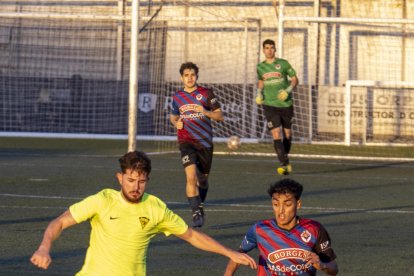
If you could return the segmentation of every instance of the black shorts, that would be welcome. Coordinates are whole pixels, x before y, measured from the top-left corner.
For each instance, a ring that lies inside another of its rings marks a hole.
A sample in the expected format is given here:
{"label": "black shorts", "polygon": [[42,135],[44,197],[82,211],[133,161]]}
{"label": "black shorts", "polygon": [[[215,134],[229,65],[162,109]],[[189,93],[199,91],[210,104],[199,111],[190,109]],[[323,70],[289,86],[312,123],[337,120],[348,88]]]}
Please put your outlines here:
{"label": "black shorts", "polygon": [[196,148],[193,144],[189,143],[183,143],[179,145],[179,149],[181,153],[182,163],[184,168],[190,165],[195,164],[200,173],[209,174],[211,167],[212,163],[213,151],[213,147],[207,148]]}
{"label": "black shorts", "polygon": [[264,110],[264,114],[266,118],[267,122],[267,126],[269,130],[282,126],[282,127],[287,129],[291,129],[293,116],[294,114],[293,110],[293,106],[289,107],[275,107],[271,106],[263,105]]}

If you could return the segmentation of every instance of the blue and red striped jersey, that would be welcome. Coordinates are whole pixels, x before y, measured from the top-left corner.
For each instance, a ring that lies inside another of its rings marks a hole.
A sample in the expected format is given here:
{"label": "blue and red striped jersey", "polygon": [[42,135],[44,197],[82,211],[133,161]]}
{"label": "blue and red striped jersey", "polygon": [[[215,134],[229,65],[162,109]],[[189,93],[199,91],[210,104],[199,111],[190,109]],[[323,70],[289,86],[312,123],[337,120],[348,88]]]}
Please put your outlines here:
{"label": "blue and red striped jersey", "polygon": [[313,220],[300,218],[298,223],[294,228],[289,231],[280,228],[274,219],[261,221],[255,224],[249,229],[240,246],[241,250],[247,252],[255,248],[259,249],[259,261],[257,275],[263,276],[266,275],[278,275],[291,276],[295,275],[311,276],[316,275],[316,269],[312,266],[307,266],[305,258],[309,251],[317,254],[322,262],[329,262],[334,260],[336,256],[331,246],[331,241],[329,235],[323,226],[318,222]]}
{"label": "blue and red striped jersey", "polygon": [[196,111],[196,107],[202,105],[207,111],[213,111],[221,107],[212,90],[199,86],[198,86],[196,90],[191,92],[190,93],[182,90],[178,91],[173,95],[172,110],[172,115],[179,115],[182,120],[184,125],[183,129],[177,131],[178,142],[181,143],[189,142],[200,148],[208,148],[213,146],[212,138],[213,132],[211,119],[200,112]]}

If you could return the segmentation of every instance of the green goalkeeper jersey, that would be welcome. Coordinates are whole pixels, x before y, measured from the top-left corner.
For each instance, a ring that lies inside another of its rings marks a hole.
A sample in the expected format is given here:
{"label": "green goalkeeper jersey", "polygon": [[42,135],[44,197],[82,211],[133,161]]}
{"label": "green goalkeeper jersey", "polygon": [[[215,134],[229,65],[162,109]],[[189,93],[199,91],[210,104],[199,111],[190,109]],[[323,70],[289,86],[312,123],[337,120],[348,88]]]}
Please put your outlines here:
{"label": "green goalkeeper jersey", "polygon": [[291,93],[289,93],[289,97],[284,101],[280,101],[277,96],[278,96],[280,90],[286,89],[290,84],[288,77],[296,76],[296,72],[287,60],[278,58],[273,62],[268,64],[265,60],[257,65],[257,69],[258,79],[264,82],[263,96],[264,94],[264,105],[272,106],[277,107],[289,107],[293,104],[292,100]]}

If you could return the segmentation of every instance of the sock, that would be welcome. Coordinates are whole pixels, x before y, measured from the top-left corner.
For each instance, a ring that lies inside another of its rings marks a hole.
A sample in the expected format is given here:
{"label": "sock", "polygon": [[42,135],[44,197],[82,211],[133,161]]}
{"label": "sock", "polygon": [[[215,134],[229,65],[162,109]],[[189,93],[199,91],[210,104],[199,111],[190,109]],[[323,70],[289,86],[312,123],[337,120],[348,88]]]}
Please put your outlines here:
{"label": "sock", "polygon": [[201,200],[201,202],[204,202],[206,198],[209,186],[208,180],[208,176],[205,174],[204,174],[197,170],[197,174],[198,186],[199,193]]}
{"label": "sock", "polygon": [[286,155],[287,154],[289,154],[291,147],[291,143],[292,139],[291,137],[289,138],[285,138],[283,139],[283,143]]}
{"label": "sock", "polygon": [[207,188],[198,187],[199,191],[199,195],[200,195],[201,202],[204,202],[206,198],[208,190],[208,186]]}
{"label": "sock", "polygon": [[192,211],[193,213],[198,210],[200,210],[200,205],[202,204],[200,196],[195,196],[193,197],[187,197]]}
{"label": "sock", "polygon": [[278,139],[280,140],[273,140],[274,149],[275,149],[277,155],[280,162],[283,166],[287,164],[288,161],[284,146],[282,142],[282,140]]}

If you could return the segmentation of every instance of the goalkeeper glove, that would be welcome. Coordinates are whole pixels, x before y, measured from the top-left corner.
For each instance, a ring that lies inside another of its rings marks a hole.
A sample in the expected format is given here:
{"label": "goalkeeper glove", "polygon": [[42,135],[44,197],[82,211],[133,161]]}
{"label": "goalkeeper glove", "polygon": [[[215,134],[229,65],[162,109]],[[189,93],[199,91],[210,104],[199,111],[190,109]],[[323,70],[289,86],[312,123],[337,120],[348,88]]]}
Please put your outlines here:
{"label": "goalkeeper glove", "polygon": [[284,90],[285,89],[279,90],[278,96],[277,96],[280,101],[284,101],[287,100],[287,99],[293,88],[291,87],[293,86],[289,86]]}
{"label": "goalkeeper glove", "polygon": [[264,101],[263,98],[262,89],[258,88],[257,87],[257,92],[255,100],[257,105],[262,105]]}

